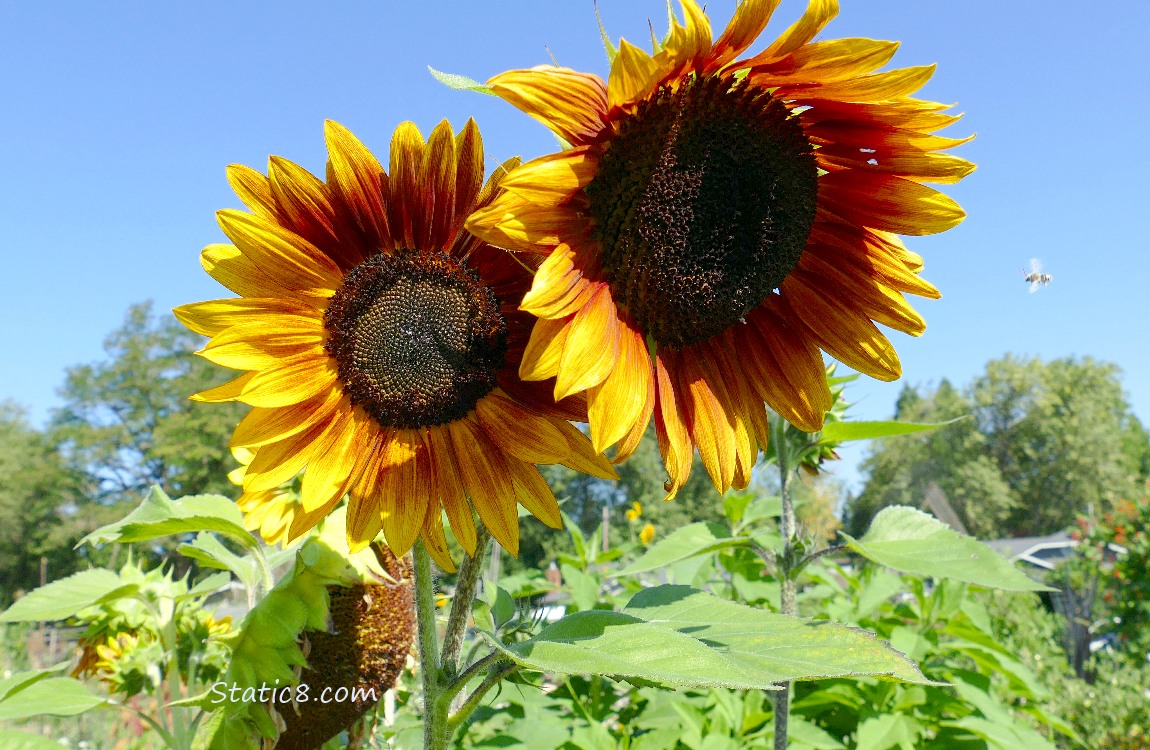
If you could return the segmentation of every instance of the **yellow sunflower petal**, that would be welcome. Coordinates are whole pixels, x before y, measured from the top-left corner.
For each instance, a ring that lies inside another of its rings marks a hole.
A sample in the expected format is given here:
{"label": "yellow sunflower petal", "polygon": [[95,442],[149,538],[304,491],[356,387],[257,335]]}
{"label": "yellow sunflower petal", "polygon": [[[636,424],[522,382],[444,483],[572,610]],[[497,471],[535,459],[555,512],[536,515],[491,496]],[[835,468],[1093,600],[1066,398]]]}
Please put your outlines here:
{"label": "yellow sunflower petal", "polygon": [[569,143],[580,145],[593,139],[603,127],[608,105],[607,87],[599,77],[568,69],[549,66],[538,66],[529,70],[512,70],[496,76],[487,82],[494,93],[522,111],[538,120]]}
{"label": "yellow sunflower petal", "polygon": [[251,372],[242,375],[224,384],[192,395],[190,399],[194,401],[215,403],[241,400],[244,390],[257,373]]}
{"label": "yellow sunflower petal", "polygon": [[334,388],[313,398],[288,407],[270,408],[253,407],[238,424],[229,443],[229,447],[256,448],[269,443],[280,441],[328,418],[337,407],[350,408],[350,402],[339,403],[345,398],[339,389]]}
{"label": "yellow sunflower petal", "polygon": [[848,273],[810,253],[804,253],[799,265],[792,273],[798,274],[805,284],[812,288],[833,289],[836,295],[875,321],[889,327],[914,336],[920,336],[926,329],[925,320],[914,310],[900,293],[865,276]]}
{"label": "yellow sunflower petal", "polygon": [[701,364],[689,349],[675,355],[673,373],[677,377],[678,393],[683,395],[688,427],[691,438],[713,483],[720,492],[725,492],[731,485],[735,468],[736,440],[734,422],[727,414],[715,392],[717,386],[708,379]]}
{"label": "yellow sunflower petal", "polygon": [[390,221],[394,243],[414,249],[428,249],[431,198],[428,177],[424,169],[425,165],[424,155],[425,143],[422,135],[415,123],[405,122],[396,128],[391,142],[389,175],[390,187]]}
{"label": "yellow sunflower petal", "polygon": [[278,362],[276,366],[256,373],[244,387],[241,400],[253,406],[266,407],[281,407],[299,403],[322,393],[337,383],[337,373],[334,361],[326,356],[315,356],[309,353],[300,356],[290,357]]}
{"label": "yellow sunflower petal", "polygon": [[348,421],[342,415],[337,414],[325,423],[321,423],[281,441],[263,446],[257,450],[244,475],[244,490],[248,492],[273,489],[293,478],[304,468],[311,457],[311,451],[326,435],[343,429]]}
{"label": "yellow sunflower petal", "polygon": [[420,535],[429,554],[439,567],[447,573],[455,573],[457,569],[451,557],[449,552],[441,518],[439,507],[432,507],[426,517],[422,531]]}
{"label": "yellow sunflower petal", "polygon": [[804,15],[787,29],[782,35],[763,52],[746,61],[747,65],[769,62],[790,54],[813,40],[817,34],[839,13],[838,0],[810,0]]}
{"label": "yellow sunflower petal", "polygon": [[284,288],[306,296],[330,297],[342,282],[342,274],[333,261],[304,239],[277,225],[252,215],[230,210],[218,211],[218,222],[226,235],[234,242],[241,252],[275,283]]}
{"label": "yellow sunflower petal", "polygon": [[[794,87],[785,85],[779,87],[779,95],[801,102],[813,100],[838,100],[854,102],[879,102],[903,97],[920,89],[932,76],[936,66],[930,65],[896,70],[823,83],[808,87],[802,84]],[[763,82],[762,85],[771,85],[772,82]]]}
{"label": "yellow sunflower petal", "polygon": [[233,245],[215,244],[206,247],[201,254],[201,265],[210,276],[226,288],[235,293],[247,298],[283,298],[291,296],[285,288],[274,282]]}
{"label": "yellow sunflower petal", "polygon": [[351,418],[341,423],[341,428],[330,431],[314,449],[314,454],[305,471],[300,494],[300,501],[304,512],[312,512],[345,494],[349,486],[354,482],[358,457],[362,456],[369,442],[369,437],[375,428],[369,423],[370,417],[358,410],[351,412]]}
{"label": "yellow sunflower petal", "polygon": [[671,66],[672,76],[688,70],[702,67],[711,51],[712,33],[709,22],[704,12],[694,0],[679,0],[684,14],[685,24],[681,25],[672,13],[668,37],[659,56],[665,56]]}
{"label": "yellow sunflower petal", "polygon": [[288,299],[262,298],[253,299],[245,298],[229,298],[188,304],[173,308],[174,315],[184,326],[202,335],[212,336],[231,326],[249,319],[253,315],[267,314],[280,315],[291,315],[313,319],[322,326],[322,315],[313,307]]}
{"label": "yellow sunflower petal", "polygon": [[731,20],[720,37],[714,43],[704,73],[711,73],[724,67],[749,47],[763,31],[781,0],[743,0],[737,7]]}
{"label": "yellow sunflower petal", "polygon": [[584,308],[575,315],[569,328],[560,362],[555,388],[555,398],[559,400],[572,394],[603,382],[617,363],[619,352],[619,337],[620,325],[610,287],[604,284],[600,286]]}
{"label": "yellow sunflower petal", "polygon": [[644,418],[644,410],[650,399],[651,377],[651,364],[645,339],[642,334],[621,321],[619,327],[620,334],[619,353],[617,363],[602,383],[591,387],[588,391],[589,421],[592,440],[595,450],[601,452],[621,439],[635,428],[636,422]]}
{"label": "yellow sunflower petal", "polygon": [[832,40],[805,45],[782,59],[754,68],[753,79],[755,83],[764,86],[811,82],[827,83],[869,74],[889,62],[898,48],[898,43],[864,38],[849,38]]}
{"label": "yellow sunflower petal", "polygon": [[389,430],[376,438],[373,450],[369,452],[363,471],[356,485],[351,488],[346,516],[346,536],[349,547],[353,553],[361,550],[373,541],[382,528],[382,520],[380,508],[380,479],[390,458],[395,443],[394,431]]}
{"label": "yellow sunflower petal", "polygon": [[517,168],[501,181],[500,188],[538,205],[559,205],[590,183],[598,168],[598,157],[590,153],[589,147],[579,147],[571,150],[556,153],[527,162]]}
{"label": "yellow sunflower petal", "polygon": [[608,103],[612,108],[635,102],[645,97],[658,85],[663,70],[657,61],[645,52],[624,40],[620,40],[618,52],[612,65],[608,81]]}
{"label": "yellow sunflower petal", "polygon": [[519,368],[519,377],[528,381],[544,380],[557,375],[573,315],[555,320],[547,319],[538,319],[534,325]]}

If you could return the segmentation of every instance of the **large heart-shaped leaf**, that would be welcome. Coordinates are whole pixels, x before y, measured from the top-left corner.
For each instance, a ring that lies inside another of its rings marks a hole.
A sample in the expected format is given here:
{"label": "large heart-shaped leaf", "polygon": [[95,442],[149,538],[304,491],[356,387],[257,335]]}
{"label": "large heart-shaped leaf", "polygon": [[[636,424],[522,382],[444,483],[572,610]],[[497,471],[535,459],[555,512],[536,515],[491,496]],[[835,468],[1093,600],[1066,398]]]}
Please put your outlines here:
{"label": "large heart-shaped leaf", "polygon": [[260,545],[244,527],[242,515],[233,500],[221,495],[202,495],[188,496],[172,501],[158,486],[153,486],[141,504],[121,520],[98,529],[87,535],[80,543],[101,543],[116,542],[123,543],[143,541],[170,535],[209,531],[222,533],[236,540],[249,549],[255,549]]}
{"label": "large heart-shaped leaf", "polygon": [[104,569],[93,569],[77,573],[34,590],[16,601],[7,611],[0,615],[0,622],[52,621],[65,619],[88,607],[123,596],[133,594],[138,588],[137,584],[127,584],[114,572]]}
{"label": "large heart-shaped leaf", "polygon": [[843,533],[850,549],[868,559],[899,571],[943,579],[951,579],[998,589],[1016,591],[1049,591],[1053,589],[1031,579],[1016,568],[1004,557],[976,539],[959,533],[919,509],[902,506],[890,506],[877,513],[864,537],[857,540]]}
{"label": "large heart-shaped leaf", "polygon": [[598,610],[575,613],[549,626],[532,639],[508,645],[494,643],[514,661],[527,668],[552,673],[600,674],[620,678],[645,680],[668,686],[725,687],[739,689],[772,689],[776,683],[799,679],[868,675],[930,684],[914,663],[872,635],[861,630],[825,621],[805,620],[746,607],[686,586],[666,585],[640,591],[621,612]]}
{"label": "large heart-shaped leaf", "polygon": [[71,716],[79,714],[106,703],[106,699],[97,696],[88,691],[83,684],[73,678],[59,677],[50,677],[36,682],[8,696],[0,702],[0,720],[11,720],[24,719],[39,715]]}

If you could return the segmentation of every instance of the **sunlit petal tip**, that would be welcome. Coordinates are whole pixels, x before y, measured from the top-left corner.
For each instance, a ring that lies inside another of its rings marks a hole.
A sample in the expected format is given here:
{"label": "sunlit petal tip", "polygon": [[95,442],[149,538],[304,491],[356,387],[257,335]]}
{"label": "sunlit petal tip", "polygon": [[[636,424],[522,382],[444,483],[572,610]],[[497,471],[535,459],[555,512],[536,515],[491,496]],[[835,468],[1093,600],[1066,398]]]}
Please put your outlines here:
{"label": "sunlit petal tip", "polygon": [[641,49],[621,39],[616,57],[612,65],[608,83],[608,102],[611,107],[619,107],[636,101],[643,98],[658,85],[663,70],[657,61]]}

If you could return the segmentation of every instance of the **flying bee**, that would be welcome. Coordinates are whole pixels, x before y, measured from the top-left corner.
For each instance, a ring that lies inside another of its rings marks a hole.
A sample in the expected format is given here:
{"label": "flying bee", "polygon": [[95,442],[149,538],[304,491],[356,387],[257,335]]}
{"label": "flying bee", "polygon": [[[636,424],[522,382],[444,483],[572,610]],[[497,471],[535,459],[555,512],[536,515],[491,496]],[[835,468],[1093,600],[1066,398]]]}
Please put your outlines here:
{"label": "flying bee", "polygon": [[1032,293],[1036,292],[1040,286],[1048,286],[1053,279],[1051,274],[1043,272],[1040,261],[1033,257],[1030,262],[1030,270],[1023,269],[1024,280],[1030,284],[1029,292]]}

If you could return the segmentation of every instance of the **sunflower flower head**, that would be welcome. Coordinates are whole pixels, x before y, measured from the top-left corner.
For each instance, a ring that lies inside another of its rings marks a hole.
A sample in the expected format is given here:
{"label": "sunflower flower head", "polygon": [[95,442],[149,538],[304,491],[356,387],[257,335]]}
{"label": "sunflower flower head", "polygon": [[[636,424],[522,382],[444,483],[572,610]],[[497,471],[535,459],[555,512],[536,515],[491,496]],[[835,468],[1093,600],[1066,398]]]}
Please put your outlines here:
{"label": "sunflower flower head", "polygon": [[544,259],[521,307],[538,317],[519,371],[529,381],[554,379],[557,399],[586,392],[592,441],[599,452],[616,444],[616,462],[632,454],[653,416],[671,497],[686,483],[695,449],[718,490],[746,487],[760,448],[769,444],[765,404],[806,432],[818,431],[833,401],[824,376],[822,352],[880,380],[900,377],[899,357],[875,322],[917,336],[926,326],[902,295],[939,296],[920,276],[922,261],[896,235],[923,235],[950,229],[965,217],[955,201],[923,183],[954,183],[974,169],[972,163],[941,152],[966,141],[933,135],[959,118],[944,105],[911,96],[930,78],[934,66],[876,72],[892,59],[897,43],[864,39],[813,41],[838,10],[837,0],[811,0],[804,15],[763,51],[744,55],[765,28],[779,0],[743,0],[717,40],[696,0],[681,0],[682,23],[673,14],[667,38],[650,54],[622,40],[614,54],[608,78],[552,66],[504,72],[487,82],[492,92],[545,124],[572,148],[525,163],[502,181],[503,194],[470,217],[466,227],[490,243]]}
{"label": "sunflower flower head", "polygon": [[[444,510],[457,540],[471,554],[476,548],[475,511],[505,549],[518,550],[517,502],[549,525],[562,527],[558,505],[535,465],[559,463],[603,477],[614,477],[612,468],[568,420],[585,418],[585,398],[554,401],[551,384],[521,381],[517,374],[528,340],[532,317],[517,307],[531,283],[533,267],[463,231],[465,218],[501,195],[500,181],[517,160],[498,168],[485,186],[480,132],[470,120],[458,135],[443,121],[425,141],[417,126],[405,122],[395,131],[387,170],[345,127],[329,121],[325,130],[329,157],[325,181],[283,158],[271,157],[266,175],[240,165],[228,168],[229,181],[249,211],[220,210],[218,223],[233,244],[208,246],[200,257],[207,273],[240,297],[185,305],[174,311],[187,327],[211,339],[199,354],[217,364],[244,372],[236,380],[192,397],[202,401],[241,401],[254,407],[236,428],[231,443],[254,453],[241,478],[249,517],[266,537],[286,542],[301,536],[348,498],[346,533],[353,552],[362,549],[382,531],[387,545],[400,556],[421,536],[440,565],[453,570],[441,519]],[[257,494],[274,491],[303,471],[298,500],[288,503]]]}

